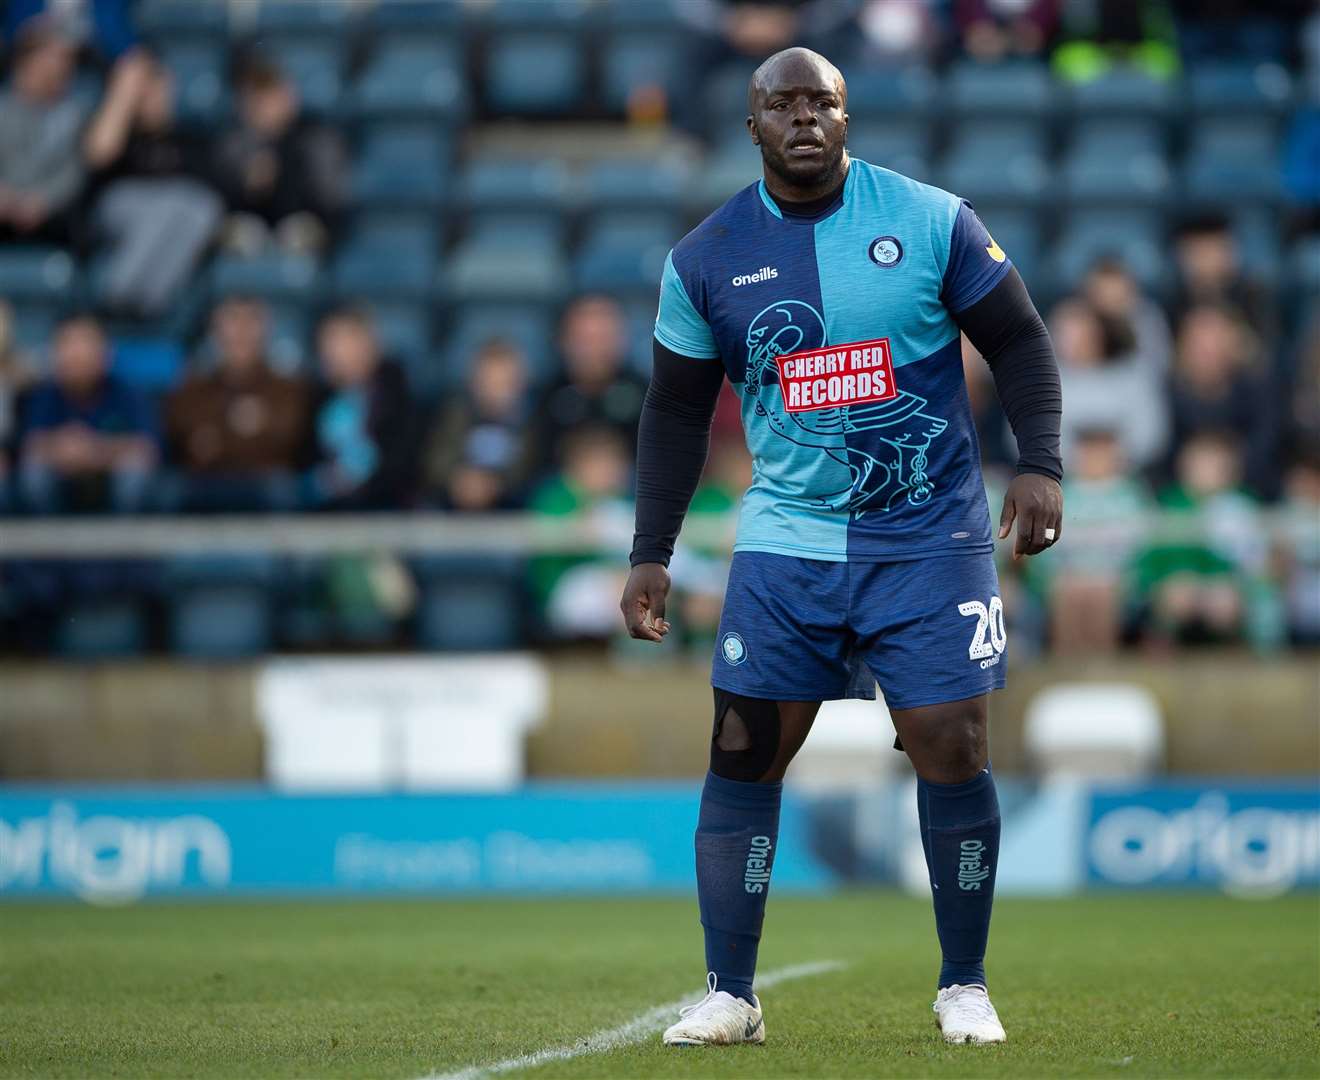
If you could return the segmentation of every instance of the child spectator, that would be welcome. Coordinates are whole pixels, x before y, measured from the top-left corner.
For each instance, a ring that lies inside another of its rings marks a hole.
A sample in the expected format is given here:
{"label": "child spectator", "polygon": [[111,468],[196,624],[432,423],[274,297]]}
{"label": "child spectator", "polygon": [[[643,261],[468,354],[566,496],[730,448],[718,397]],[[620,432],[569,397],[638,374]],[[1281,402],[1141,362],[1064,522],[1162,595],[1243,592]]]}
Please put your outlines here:
{"label": "child spectator", "polygon": [[1184,220],[1176,230],[1174,248],[1176,275],[1175,295],[1172,307],[1175,323],[1180,324],[1190,308],[1206,304],[1232,308],[1241,312],[1256,335],[1273,335],[1277,330],[1277,321],[1270,293],[1247,275],[1242,265],[1240,252],[1229,219],[1221,213],[1206,213]]}
{"label": "child spectator", "polygon": [[215,176],[234,215],[228,230],[231,247],[249,253],[262,249],[272,237],[283,248],[299,251],[323,250],[335,229],[346,199],[347,161],[343,140],[337,132],[304,117],[295,87],[274,64],[254,55],[241,66],[236,79],[240,124],[221,138],[215,153]]}
{"label": "child spectator", "polygon": [[223,208],[220,198],[196,177],[204,165],[197,147],[176,128],[173,75],[145,50],[135,50],[119,60],[111,74],[109,88],[83,139],[84,156],[95,186],[93,218],[97,230],[110,243],[102,297],[111,308],[126,313],[149,316],[160,314],[188,280],[221,220]]}
{"label": "child spectator", "polygon": [[220,302],[211,316],[211,337],[216,351],[215,369],[190,376],[168,399],[166,407],[166,437],[172,461],[183,471],[181,505],[190,511],[292,509],[296,504],[296,472],[307,442],[310,417],[310,393],[303,380],[275,374],[267,360],[267,310],[259,299],[235,296]]}
{"label": "child spectator", "polygon": [[1188,644],[1221,643],[1239,640],[1244,632],[1251,587],[1264,564],[1268,548],[1256,504],[1242,489],[1243,459],[1240,443],[1231,433],[1209,431],[1198,434],[1186,441],[1176,456],[1176,482],[1161,494],[1160,502],[1170,518],[1171,535],[1154,541],[1139,557],[1137,568],[1140,592],[1148,600],[1149,633],[1155,642]]}
{"label": "child spectator", "polygon": [[1112,431],[1120,442],[1126,462],[1134,469],[1143,469],[1156,463],[1163,454],[1168,435],[1168,419],[1162,376],[1126,354],[1110,355],[1106,350],[1105,325],[1091,305],[1079,298],[1062,301],[1051,314],[1051,332],[1059,361],[1065,406],[1062,423],[1062,450],[1066,474],[1075,462],[1077,436],[1080,431],[1099,429]]}
{"label": "child spectator", "polygon": [[1274,460],[1280,440],[1273,399],[1265,380],[1252,369],[1255,358],[1255,341],[1237,314],[1224,306],[1205,304],[1190,308],[1179,327],[1178,348],[1170,392],[1173,429],[1172,454],[1177,455],[1188,440],[1205,431],[1230,432],[1243,444],[1245,480],[1253,491],[1270,495],[1275,489],[1277,471]]}
{"label": "child spectator", "polygon": [[157,462],[155,419],[148,401],[108,370],[108,344],[99,323],[88,315],[76,315],[64,320],[54,332],[53,376],[37,385],[26,402],[20,427],[20,489],[27,508],[43,515],[75,510],[138,511],[145,506],[148,485]]}
{"label": "child spectator", "polygon": [[427,443],[423,464],[426,488],[440,505],[455,510],[483,512],[520,506],[537,461],[536,447],[529,430],[532,414],[527,359],[519,346],[507,339],[492,339],[481,346],[473,362],[466,387],[441,411]]}
{"label": "child spectator", "polygon": [[401,509],[411,497],[413,480],[414,425],[404,372],[398,364],[383,358],[370,316],[363,310],[344,306],[323,317],[317,335],[319,364],[324,387],[314,415],[315,466],[311,475],[314,500],[323,508],[349,510]]}
{"label": "child spectator", "polygon": [[62,244],[70,239],[69,213],[80,192],[84,177],[79,144],[85,108],[70,92],[75,59],[74,44],[48,19],[27,20],[13,47],[9,87],[0,93],[0,242],[33,241]]}

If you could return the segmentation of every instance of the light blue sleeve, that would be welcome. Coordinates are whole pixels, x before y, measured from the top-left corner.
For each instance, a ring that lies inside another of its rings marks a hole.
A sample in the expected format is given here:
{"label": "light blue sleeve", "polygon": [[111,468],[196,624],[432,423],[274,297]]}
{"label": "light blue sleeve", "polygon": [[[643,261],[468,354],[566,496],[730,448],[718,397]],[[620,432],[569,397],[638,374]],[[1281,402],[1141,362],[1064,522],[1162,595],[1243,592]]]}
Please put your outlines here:
{"label": "light blue sleeve", "polygon": [[715,359],[719,357],[719,351],[713,332],[708,324],[696,310],[680,277],[674,266],[672,251],[666,259],[662,279],[658,312],[655,327],[655,337],[663,345],[677,354],[697,358]]}

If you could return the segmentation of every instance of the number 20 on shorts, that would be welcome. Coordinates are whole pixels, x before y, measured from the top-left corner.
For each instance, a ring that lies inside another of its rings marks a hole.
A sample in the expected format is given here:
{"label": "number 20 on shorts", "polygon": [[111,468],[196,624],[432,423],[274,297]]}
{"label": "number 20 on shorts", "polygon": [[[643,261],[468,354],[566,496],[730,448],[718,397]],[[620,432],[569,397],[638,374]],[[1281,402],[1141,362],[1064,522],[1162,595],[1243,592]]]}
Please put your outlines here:
{"label": "number 20 on shorts", "polygon": [[969,659],[979,661],[982,670],[998,664],[1006,646],[1006,633],[1002,601],[999,596],[992,596],[988,606],[980,601],[971,601],[960,603],[958,609],[960,614],[967,617],[976,616],[977,622],[968,651]]}

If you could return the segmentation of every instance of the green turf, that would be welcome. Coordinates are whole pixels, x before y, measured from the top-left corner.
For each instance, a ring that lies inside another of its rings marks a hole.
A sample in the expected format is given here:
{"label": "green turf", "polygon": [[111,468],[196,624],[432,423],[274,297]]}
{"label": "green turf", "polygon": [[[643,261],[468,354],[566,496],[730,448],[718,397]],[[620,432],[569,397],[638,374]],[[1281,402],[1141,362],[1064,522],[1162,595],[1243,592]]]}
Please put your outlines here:
{"label": "green turf", "polygon": [[[693,901],[595,900],[144,906],[110,911],[70,905],[0,905],[0,1076],[417,1077],[569,1043],[700,987],[701,965]],[[856,893],[830,899],[772,898],[762,968],[833,958],[848,963],[842,973],[782,984],[764,994],[768,1040],[762,1048],[667,1050],[653,1037],[640,1044],[514,1074],[529,1076],[691,1077],[1320,1075],[1320,902],[1314,894],[1263,903],[1190,896],[1121,896],[1052,902],[1003,900],[997,906],[989,967],[994,995],[1011,1040],[1003,1047],[944,1047],[928,1010],[936,961],[928,905],[888,894]]]}

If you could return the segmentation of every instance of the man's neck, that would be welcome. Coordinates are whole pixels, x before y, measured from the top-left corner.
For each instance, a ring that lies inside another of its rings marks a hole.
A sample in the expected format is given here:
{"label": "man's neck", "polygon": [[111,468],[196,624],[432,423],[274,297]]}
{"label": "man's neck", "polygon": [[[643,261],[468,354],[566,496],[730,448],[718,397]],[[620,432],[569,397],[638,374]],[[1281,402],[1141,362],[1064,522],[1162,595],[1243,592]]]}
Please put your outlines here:
{"label": "man's neck", "polygon": [[764,175],[766,189],[783,212],[797,216],[813,216],[829,207],[839,196],[846,181],[851,162],[845,153],[838,172],[810,187],[799,187],[785,184],[782,178],[767,171]]}

